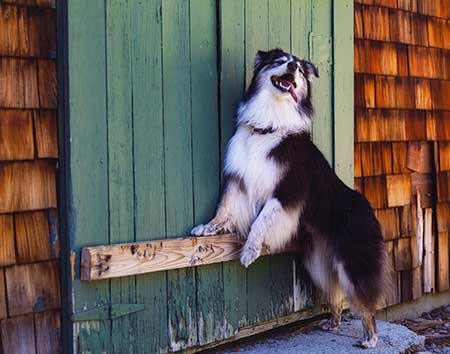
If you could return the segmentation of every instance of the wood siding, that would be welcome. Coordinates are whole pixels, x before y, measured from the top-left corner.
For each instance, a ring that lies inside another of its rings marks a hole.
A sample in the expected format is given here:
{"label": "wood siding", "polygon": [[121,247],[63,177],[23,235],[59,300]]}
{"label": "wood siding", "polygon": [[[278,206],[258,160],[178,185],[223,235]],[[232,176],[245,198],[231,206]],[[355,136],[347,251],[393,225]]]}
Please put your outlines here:
{"label": "wood siding", "polygon": [[449,45],[450,25],[450,4],[448,0],[425,1],[418,0],[370,1],[356,0],[354,9],[355,17],[355,186],[365,194],[376,211],[394,267],[392,275],[395,291],[392,297],[387,299],[387,306],[421,297],[424,293],[449,290],[449,254],[448,241],[450,201],[449,149],[450,135],[450,49]]}
{"label": "wood siding", "polygon": [[[290,256],[262,257],[247,271],[236,261],[87,283],[79,280],[79,251],[85,246],[186,236],[192,226],[211,217],[218,197],[221,179],[220,172],[226,145],[233,131],[234,113],[252,74],[255,51],[279,46],[310,59],[318,65],[321,77],[315,84],[316,117],[314,123],[314,138],[329,160],[348,183],[352,183],[352,139],[340,139],[352,129],[352,59],[343,55],[352,49],[352,2],[347,1],[340,7],[332,1],[290,0],[279,1],[267,0],[226,1],[206,0],[90,1],[73,0],[61,14],[68,17],[65,58],[68,80],[64,82],[65,128],[67,149],[63,150],[66,181],[64,200],[75,273],[68,274],[68,285],[74,296],[69,315],[76,323],[73,327],[75,351],[134,353],[173,351],[203,345],[246,333],[246,328],[298,311],[307,309],[313,305],[312,289],[298,266]],[[337,22],[332,19],[334,9],[341,14]],[[342,84],[335,84],[334,76],[342,79]]]}
{"label": "wood siding", "polygon": [[55,1],[48,0],[0,1],[0,334],[0,353],[11,354],[58,354],[60,350],[60,326],[59,243],[56,205],[56,180],[58,149],[57,142],[56,85],[56,20]]}

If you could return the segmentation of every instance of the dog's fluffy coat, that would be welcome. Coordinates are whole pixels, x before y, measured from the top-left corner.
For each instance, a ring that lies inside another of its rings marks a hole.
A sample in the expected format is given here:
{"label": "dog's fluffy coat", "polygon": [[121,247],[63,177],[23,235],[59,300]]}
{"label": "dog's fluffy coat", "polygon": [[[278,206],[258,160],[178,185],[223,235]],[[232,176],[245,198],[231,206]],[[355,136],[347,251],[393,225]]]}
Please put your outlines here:
{"label": "dog's fluffy coat", "polygon": [[263,243],[273,250],[278,250],[290,243],[296,244],[312,280],[327,295],[332,314],[331,319],[323,325],[323,329],[335,329],[339,325],[344,295],[348,298],[353,307],[362,317],[364,332],[360,345],[365,348],[374,347],[377,341],[376,324],[373,316],[386,284],[385,275],[386,255],[379,224],[366,198],[359,193],[347,187],[336,175],[324,157],[311,140],[310,133],[312,113],[311,94],[311,80],[319,75],[314,65],[279,49],[258,53],[255,59],[254,76],[238,111],[236,132],[229,143],[224,170],[225,181],[223,194],[215,217],[208,224],[196,226],[191,233],[195,235],[211,235],[236,231],[247,238],[241,257],[241,263],[247,267],[259,257]]}

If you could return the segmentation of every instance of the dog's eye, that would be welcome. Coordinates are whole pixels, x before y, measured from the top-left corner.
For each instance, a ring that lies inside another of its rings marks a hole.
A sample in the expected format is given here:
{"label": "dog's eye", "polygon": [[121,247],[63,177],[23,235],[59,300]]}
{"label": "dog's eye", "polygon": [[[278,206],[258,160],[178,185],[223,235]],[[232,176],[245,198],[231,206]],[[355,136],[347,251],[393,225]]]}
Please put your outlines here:
{"label": "dog's eye", "polygon": [[277,59],[279,60],[276,60],[275,59],[274,64],[279,65],[283,64],[287,62],[287,60],[283,59]]}

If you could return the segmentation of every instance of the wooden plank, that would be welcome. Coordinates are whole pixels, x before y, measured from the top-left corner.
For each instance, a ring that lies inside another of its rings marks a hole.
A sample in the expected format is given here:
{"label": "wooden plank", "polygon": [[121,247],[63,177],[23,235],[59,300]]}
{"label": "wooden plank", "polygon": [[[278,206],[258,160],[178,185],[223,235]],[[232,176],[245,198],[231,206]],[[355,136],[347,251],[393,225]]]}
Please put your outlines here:
{"label": "wooden plank", "polygon": [[[134,172],[135,206],[134,210],[135,222],[135,235],[136,241],[151,240],[166,236],[165,217],[165,201],[163,121],[163,99],[162,94],[163,86],[161,40],[161,0],[151,0],[147,1],[133,0],[130,4],[131,12],[132,54],[133,127],[134,141]],[[166,301],[167,293],[166,272],[160,272],[136,276],[136,301],[140,304],[145,304],[145,310],[137,313],[137,330],[136,351],[140,353],[151,352],[166,352],[168,344],[167,323],[168,318]],[[147,107],[153,107],[150,116]],[[148,318],[159,319],[152,321]],[[154,20],[149,21],[153,16]]]}
{"label": "wooden plank", "polygon": [[15,225],[18,263],[29,263],[37,261],[48,260],[58,256],[56,246],[51,234],[48,215],[48,211],[37,211],[31,212],[19,213],[15,215]]}
{"label": "wooden plank", "polygon": [[449,236],[448,232],[438,233],[438,249],[437,247],[438,253],[437,261],[438,263],[438,278],[437,276],[438,284],[438,291],[448,290],[450,286],[449,281]]}
{"label": "wooden plank", "polygon": [[58,156],[57,122],[57,112],[52,110],[40,110],[33,113],[36,138],[37,157],[42,158],[57,158]]}
{"label": "wooden plank", "polygon": [[[220,113],[220,129],[221,143],[220,147],[221,161],[223,161],[226,153],[226,145],[233,133],[234,128],[235,114],[239,102],[243,97],[245,89],[245,45],[245,2],[240,0],[219,1],[220,21],[221,30],[220,35],[221,44],[220,59],[221,64],[220,79],[220,92],[221,96]],[[228,336],[237,332],[239,327],[244,326],[247,322],[247,270],[242,268],[238,260],[229,262],[223,264],[224,300],[224,314],[228,325],[226,331]],[[294,5],[293,10],[297,8]]]}
{"label": "wooden plank", "polygon": [[59,272],[58,262],[53,261],[19,265],[6,268],[6,285],[8,301],[9,316],[15,316],[25,314],[32,312],[40,312],[60,308],[60,295]]}
{"label": "wooden plank", "polygon": [[60,315],[58,311],[49,311],[41,313],[34,314],[35,326],[36,346],[37,354],[53,354],[60,353],[62,349],[60,343]]}
{"label": "wooden plank", "polygon": [[415,104],[417,109],[432,109],[432,100],[431,93],[430,80],[426,79],[415,78],[415,100],[416,100]]}
{"label": "wooden plank", "polygon": [[371,177],[367,177],[363,179],[364,187],[364,194],[373,208],[378,209],[383,209],[388,207],[387,202],[386,180],[386,176],[375,176]]}
{"label": "wooden plank", "polygon": [[23,31],[19,31],[19,12],[25,11],[16,6],[12,6],[4,4],[0,4],[0,54],[5,55],[17,55],[19,52],[19,34]]}
{"label": "wooden plank", "polygon": [[14,234],[14,226],[13,215],[2,214],[4,215],[0,215],[0,266],[14,265],[16,262],[15,239]]}
{"label": "wooden plank", "polygon": [[391,266],[389,270],[388,276],[390,285],[392,290],[386,294],[386,306],[391,306],[396,304],[400,302],[400,294],[398,285],[400,281],[399,273],[394,270],[394,241],[387,241],[386,244],[386,249],[388,257],[388,261]]}
{"label": "wooden plank", "polygon": [[387,202],[389,207],[392,207],[406,205],[411,203],[412,192],[411,189],[411,180],[409,174],[401,174],[399,175],[390,175],[386,176],[387,194]]}
{"label": "wooden plank", "polygon": [[[191,82],[192,138],[194,214],[194,224],[205,223],[212,218],[219,195],[220,179],[220,164],[218,110],[217,33],[216,12],[216,0],[191,0],[190,5],[190,13],[192,17],[190,24],[190,34]],[[218,264],[196,269],[197,292],[196,297],[198,336],[197,342],[201,345],[223,339],[225,334],[223,330],[227,325],[224,313],[224,290],[222,266]]]}
{"label": "wooden plank", "polygon": [[[111,245],[84,247],[82,251],[81,271],[80,276],[82,280],[95,280],[154,272],[218,263],[238,259],[240,250],[245,241],[242,237],[236,234],[226,234],[214,236],[174,238],[171,239]],[[269,254],[270,250],[264,249],[262,254]]]}
{"label": "wooden plank", "polygon": [[401,302],[407,302],[412,300],[413,298],[413,271],[411,270],[404,270],[400,272],[401,282]]}
{"label": "wooden plank", "polygon": [[28,315],[8,319],[1,321],[1,330],[2,348],[4,353],[19,354],[37,354],[35,343],[35,335],[33,315]]}
{"label": "wooden plank", "polygon": [[424,224],[424,267],[423,271],[424,285],[424,293],[435,292],[435,277],[434,240],[432,226],[432,209],[430,208],[425,209]]}
{"label": "wooden plank", "polygon": [[436,80],[431,80],[431,89],[433,100],[433,108],[443,110],[450,110],[450,101],[446,98],[450,97],[450,81]]}
{"label": "wooden plank", "polygon": [[[70,156],[64,156],[70,164],[67,172],[70,176],[68,189],[74,197],[67,211],[67,221],[68,239],[72,241],[71,255],[75,260],[81,247],[94,244],[107,244],[109,239],[108,199],[107,132],[106,87],[106,61],[105,6],[104,2],[83,1],[67,2],[67,17],[71,19],[68,23],[67,38],[69,45],[67,60],[71,63],[68,67],[68,91],[71,97],[66,97],[71,137]],[[112,352],[110,332],[112,323],[106,319],[95,323],[95,330],[92,330],[90,323],[81,323],[73,329],[74,340],[78,343],[78,350],[81,352],[93,349],[98,352]],[[93,284],[82,283],[75,279],[72,283],[72,289],[66,289],[73,294],[73,303],[69,314],[111,302],[109,291],[109,281],[100,282]]]}
{"label": "wooden plank", "polygon": [[353,137],[353,133],[349,135],[349,132],[354,132],[354,116],[353,112],[354,98],[353,94],[354,90],[352,76],[354,75],[353,70],[353,37],[353,0],[345,0],[347,1],[333,2],[333,54],[334,110],[334,141],[340,143],[335,143],[334,150],[334,167],[337,174],[348,186],[353,187],[353,139],[349,139],[349,136]]}
{"label": "wooden plank", "polygon": [[[162,1],[162,46],[164,62],[163,66],[164,130],[171,133],[164,134],[165,154],[166,217],[167,233],[171,235],[182,235],[188,233],[193,224],[194,218],[193,207],[192,164],[192,139],[191,80],[190,63],[190,30],[189,3],[175,0]],[[196,306],[195,297],[196,289],[194,269],[190,268],[168,272],[168,322],[169,345],[170,350],[175,351],[194,345],[197,339]],[[179,178],[183,175],[189,178]],[[180,71],[180,67],[187,69]]]}
{"label": "wooden plank", "polygon": [[33,127],[32,112],[28,110],[6,110],[2,109],[0,112],[0,141],[2,142],[0,145],[0,160],[17,160],[34,159],[34,154]]}
{"label": "wooden plank", "polygon": [[400,236],[400,227],[399,212],[398,208],[389,208],[387,209],[375,210],[375,214],[380,224],[384,240],[387,241],[399,238]]}
{"label": "wooden plank", "polygon": [[56,170],[54,161],[44,160],[39,160],[31,162],[3,163],[0,167],[0,212],[24,211],[42,209],[56,207]]}
{"label": "wooden plank", "polygon": [[[258,50],[268,50],[269,49],[269,0],[245,0],[245,36],[246,68],[246,82],[248,86],[253,75],[254,58]],[[247,285],[247,307],[249,324],[267,320],[271,318],[271,286],[266,283],[271,278],[270,267],[270,261],[267,257],[256,261],[247,271],[248,276]],[[253,301],[257,296],[260,301]]]}
{"label": "wooden plank", "polygon": [[[130,50],[131,36],[129,22],[130,12],[128,4],[122,1],[114,0],[106,2],[106,72],[108,112],[107,122],[108,132],[108,183],[109,205],[109,239],[110,243],[130,242],[134,241],[134,182],[133,171],[134,167],[133,136],[131,56]],[[111,332],[112,351],[120,353],[135,353],[137,345],[136,341],[138,337],[129,335],[129,330],[136,328],[137,322],[136,314],[128,314],[112,321]],[[134,277],[111,280],[111,303],[121,303],[132,304],[136,302],[135,281]]]}
{"label": "wooden plank", "polygon": [[437,201],[440,202],[446,201],[450,201],[450,171],[443,171],[441,172],[437,172],[436,176],[437,194]]}
{"label": "wooden plank", "polygon": [[364,29],[364,38],[369,39],[390,42],[390,35],[389,31],[390,27],[389,22],[389,9],[381,7],[367,6],[363,6],[362,9]]}
{"label": "wooden plank", "polygon": [[410,109],[415,108],[415,95],[413,94],[415,91],[414,79],[406,77],[378,76],[376,78],[376,106],[379,108],[389,108]]}
{"label": "wooden plank", "polygon": [[408,142],[392,142],[392,157],[393,161],[392,174],[406,174],[412,172],[407,168],[408,146]]}
{"label": "wooden plank", "polygon": [[450,33],[450,27],[447,19],[441,19],[433,17],[428,17],[427,21],[428,37],[430,46],[439,48],[450,49],[450,44],[448,40]]}
{"label": "wooden plank", "polygon": [[438,151],[439,161],[437,169],[440,171],[450,171],[450,142],[443,141],[438,143]]}

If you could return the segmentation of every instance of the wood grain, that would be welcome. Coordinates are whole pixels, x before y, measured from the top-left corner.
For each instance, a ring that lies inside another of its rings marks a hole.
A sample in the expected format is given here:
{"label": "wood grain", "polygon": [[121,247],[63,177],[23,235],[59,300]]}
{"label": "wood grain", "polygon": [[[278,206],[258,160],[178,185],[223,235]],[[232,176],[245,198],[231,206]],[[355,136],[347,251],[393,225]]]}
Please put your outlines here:
{"label": "wood grain", "polygon": [[0,160],[17,160],[34,159],[34,146],[33,131],[32,110],[12,110],[0,109]]}
{"label": "wood grain", "polygon": [[[95,280],[127,276],[165,270],[178,269],[229,261],[238,259],[245,240],[235,234],[225,234],[216,236],[194,237],[179,238],[145,242],[104,246],[85,247],[82,251],[81,270],[81,280]],[[270,254],[269,249],[264,249],[262,255]]]}
{"label": "wood grain", "polygon": [[0,216],[0,266],[4,266],[11,265],[16,263],[15,243],[14,232],[14,226],[13,215],[4,214]]}
{"label": "wood grain", "polygon": [[60,324],[60,314],[56,311],[45,311],[47,312],[39,313],[35,314],[35,325],[36,347],[38,354],[52,354],[61,353],[61,350],[59,334],[61,325]]}
{"label": "wood grain", "polygon": [[3,350],[4,353],[25,354],[37,354],[35,343],[35,335],[33,315],[29,315],[25,316],[22,316],[11,318],[1,321],[1,335]]}

